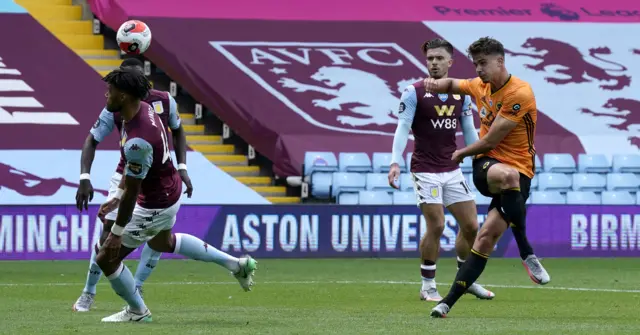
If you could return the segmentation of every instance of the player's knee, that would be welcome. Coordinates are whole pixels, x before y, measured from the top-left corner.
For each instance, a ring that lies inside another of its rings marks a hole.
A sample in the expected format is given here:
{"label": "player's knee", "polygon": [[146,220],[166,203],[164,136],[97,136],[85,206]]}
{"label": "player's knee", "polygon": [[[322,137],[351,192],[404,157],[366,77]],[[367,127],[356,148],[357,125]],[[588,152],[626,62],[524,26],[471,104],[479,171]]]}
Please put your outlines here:
{"label": "player's knee", "polygon": [[96,256],[96,263],[100,268],[103,272],[107,273],[108,271],[111,267],[111,262],[105,252],[99,252]]}
{"label": "player's knee", "polygon": [[477,235],[476,242],[473,244],[483,249],[483,250],[487,250],[493,247],[497,242],[502,233],[498,231],[489,229],[482,229]]}
{"label": "player's knee", "polygon": [[515,188],[519,187],[519,182],[520,176],[519,172],[515,169],[510,167],[503,167],[498,174],[500,188],[503,189]]}
{"label": "player's knee", "polygon": [[439,239],[442,235],[444,231],[444,220],[441,219],[437,217],[427,217],[427,236],[428,236],[433,239]]}
{"label": "player's knee", "polygon": [[478,224],[477,219],[474,220],[470,219],[469,220],[465,220],[461,222],[459,222],[459,234],[466,240],[473,240],[476,238],[478,231]]}

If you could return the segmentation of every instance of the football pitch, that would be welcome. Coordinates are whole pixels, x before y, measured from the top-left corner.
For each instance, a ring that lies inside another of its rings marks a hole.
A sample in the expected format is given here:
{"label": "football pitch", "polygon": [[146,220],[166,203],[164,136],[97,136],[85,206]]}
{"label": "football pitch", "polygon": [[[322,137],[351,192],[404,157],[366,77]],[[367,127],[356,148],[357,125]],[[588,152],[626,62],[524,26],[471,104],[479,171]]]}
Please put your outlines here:
{"label": "football pitch", "polygon": [[[217,265],[193,261],[161,260],[145,287],[145,299],[153,314],[153,322],[146,324],[101,324],[100,319],[120,310],[125,304],[111,289],[105,277],[101,278],[93,311],[86,313],[74,313],[70,308],[82,291],[88,261],[16,261],[0,262],[0,334],[112,334],[116,332],[143,334],[454,334],[640,334],[640,307],[639,268],[637,259],[544,259],[543,263],[552,277],[552,283],[542,288],[531,283],[518,259],[491,259],[479,282],[497,294],[493,301],[482,301],[466,295],[452,310],[446,319],[431,319],[428,314],[434,303],[419,301],[419,261],[415,259],[313,259],[281,260],[259,259],[255,290],[244,293],[235,279]],[[455,264],[454,259],[440,259],[437,275],[441,295],[445,295],[454,276]],[[134,273],[138,260],[126,263]]]}

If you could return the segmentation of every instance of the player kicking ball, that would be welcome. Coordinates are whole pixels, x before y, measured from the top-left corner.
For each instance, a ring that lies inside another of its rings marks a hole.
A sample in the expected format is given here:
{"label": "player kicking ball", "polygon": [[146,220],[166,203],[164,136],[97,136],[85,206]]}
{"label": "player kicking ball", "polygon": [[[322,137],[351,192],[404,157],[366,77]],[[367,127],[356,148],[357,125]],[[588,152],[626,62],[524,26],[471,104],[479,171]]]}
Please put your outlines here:
{"label": "player kicking ball", "polygon": [[151,106],[141,100],[148,96],[151,85],[141,72],[131,69],[115,69],[103,79],[108,85],[106,110],[110,112],[118,111],[122,119],[121,144],[121,154],[125,162],[124,173],[116,196],[102,205],[98,214],[102,217],[118,207],[118,213],[114,225],[105,224],[105,231],[111,231],[107,238],[100,241],[101,246],[95,261],[111,284],[114,291],[126,301],[127,305],[122,311],[102,319],[102,322],[147,322],[152,320],[151,313],[137,289],[133,275],[123,263],[124,258],[145,242],[153,251],[179,254],[191,259],[215,263],[224,267],[232,273],[245,291],[250,291],[254,283],[253,276],[258,263],[249,256],[236,258],[224,253],[192,235],[172,232],[180,205],[182,181],[171,160],[165,127],[160,118]]}
{"label": "player kicking ball", "polygon": [[534,138],[537,115],[536,101],[530,85],[526,82],[509,74],[505,66],[505,54],[503,45],[495,39],[484,37],[471,44],[468,49],[468,53],[473,60],[478,77],[471,80],[462,80],[447,78],[428,78],[424,80],[425,91],[435,93],[469,94],[475,97],[481,121],[480,140],[454,152],[450,159],[457,163],[469,156],[475,156],[473,164],[473,174],[474,182],[479,192],[492,199],[487,217],[473,245],[470,256],[458,272],[449,293],[431,312],[431,317],[445,317],[450,309],[483,272],[490,254],[505,230],[511,226],[514,237],[518,245],[523,264],[533,282],[543,285],[550,281],[550,277],[536,256],[526,237],[526,214],[525,203],[529,196],[530,184],[535,172],[535,152]]}
{"label": "player kicking ball", "polygon": [[[465,143],[468,145],[478,140],[472,114],[470,97],[466,95],[448,94],[431,94],[425,91],[423,82],[419,81],[407,87],[402,94],[398,117],[398,124],[393,143],[389,182],[392,187],[398,188],[397,182],[400,175],[399,163],[406,146],[410,129],[413,131],[415,142],[411,165],[417,202],[427,222],[427,231],[420,242],[422,287],[420,291],[420,300],[437,301],[442,300],[436,286],[436,265],[445,223],[443,205],[452,213],[459,225],[455,246],[459,269],[468,256],[478,230],[477,211],[474,198],[457,162],[451,160],[451,156],[456,149],[456,132],[459,122],[463,131]],[[452,65],[453,46],[448,42],[441,39],[434,39],[423,44],[422,50],[426,57],[430,78],[447,78],[449,69]],[[493,299],[496,294],[473,282],[465,291],[481,299]]]}
{"label": "player kicking ball", "polygon": [[[93,198],[93,189],[90,178],[90,172],[97,146],[101,142],[116,129],[121,132],[122,120],[119,113],[111,113],[104,108],[100,114],[98,119],[92,128],[82,148],[80,182],[76,196],[76,202],[78,210],[87,209],[89,201]],[[176,100],[167,92],[151,89],[148,96],[143,101],[152,106],[164,125],[171,129],[172,138],[178,163],[178,171],[182,180],[187,187],[185,193],[191,198],[193,188],[187,171],[186,158],[186,140],[177,109]],[[96,263],[97,248],[93,247],[85,286],[82,293],[73,306],[73,310],[79,312],[89,312],[95,300],[96,287],[102,275],[100,268]],[[135,275],[136,286],[142,295],[143,284],[155,268],[162,254],[153,250],[145,243]],[[124,169],[125,163],[123,158],[121,157],[115,172],[111,178],[108,199],[113,198],[117,193]],[[143,72],[143,63],[135,58],[128,58],[123,61],[120,68],[132,69]],[[110,226],[117,218],[117,209],[104,216]],[[107,237],[110,231],[102,229],[103,239]]]}

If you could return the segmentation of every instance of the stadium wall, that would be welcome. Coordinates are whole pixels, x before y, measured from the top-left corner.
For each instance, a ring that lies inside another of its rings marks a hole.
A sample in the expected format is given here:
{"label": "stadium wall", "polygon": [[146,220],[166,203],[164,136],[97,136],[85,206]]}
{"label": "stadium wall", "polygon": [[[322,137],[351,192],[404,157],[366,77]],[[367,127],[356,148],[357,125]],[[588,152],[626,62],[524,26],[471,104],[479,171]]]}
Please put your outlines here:
{"label": "stadium wall", "polygon": [[[175,231],[196,235],[215,247],[235,255],[249,253],[257,258],[278,258],[417,257],[419,240],[426,229],[426,224],[416,206],[380,206],[300,205],[292,206],[246,205],[213,206],[199,205],[183,205],[178,215]],[[529,238],[539,257],[640,257],[640,206],[545,206],[533,205],[528,208],[528,228]],[[101,224],[96,215],[99,206],[91,206],[88,212],[80,212],[72,205],[60,206],[0,206],[0,260],[60,260],[87,259],[90,248],[99,239]],[[454,218],[447,212],[445,231],[441,241],[442,257],[453,256],[455,237],[458,227]],[[518,251],[511,234],[508,230],[495,249],[492,257],[518,257]],[[481,225],[485,218],[486,207],[478,206],[478,219]],[[176,258],[180,256],[165,254],[162,258]],[[139,250],[134,253],[133,258],[139,256]]]}

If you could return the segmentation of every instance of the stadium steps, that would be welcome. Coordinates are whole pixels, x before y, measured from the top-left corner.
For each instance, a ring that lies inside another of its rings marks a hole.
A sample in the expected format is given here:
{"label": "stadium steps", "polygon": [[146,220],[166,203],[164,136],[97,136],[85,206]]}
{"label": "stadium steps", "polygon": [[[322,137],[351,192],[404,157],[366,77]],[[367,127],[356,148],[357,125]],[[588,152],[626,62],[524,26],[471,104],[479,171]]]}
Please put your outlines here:
{"label": "stadium steps", "polygon": [[[120,54],[118,50],[108,50],[104,48],[104,36],[93,34],[93,22],[89,20],[82,20],[82,8],[73,4],[72,0],[15,0],[18,4],[22,6],[38,21],[64,44],[71,49],[103,77],[121,64]],[[248,156],[235,154],[235,146],[222,144],[221,136],[205,135],[205,125],[196,125],[192,113],[181,113],[180,115],[187,138],[187,143],[192,149],[201,153],[210,161],[219,168],[255,190],[273,203],[300,203],[300,197],[286,197],[286,187],[272,186],[273,178],[260,176],[260,168],[256,166],[248,166]]]}

